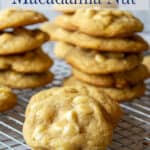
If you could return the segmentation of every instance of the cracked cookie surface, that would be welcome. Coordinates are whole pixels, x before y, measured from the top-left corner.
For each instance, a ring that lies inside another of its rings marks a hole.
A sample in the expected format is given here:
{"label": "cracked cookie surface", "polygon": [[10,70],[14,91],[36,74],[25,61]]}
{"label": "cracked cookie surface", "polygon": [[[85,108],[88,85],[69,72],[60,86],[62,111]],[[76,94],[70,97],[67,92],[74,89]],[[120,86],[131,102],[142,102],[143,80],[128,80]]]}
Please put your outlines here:
{"label": "cracked cookie surface", "polygon": [[92,85],[103,87],[111,87],[122,88],[135,85],[140,82],[145,80],[145,79],[149,77],[149,72],[147,68],[143,65],[141,65],[130,71],[118,73],[106,75],[89,75],[82,72],[74,68],[73,69],[73,73],[75,77],[79,80]]}
{"label": "cracked cookie surface", "polygon": [[110,37],[123,37],[131,35],[136,32],[140,32],[143,30],[144,26],[142,22],[137,18],[130,13],[130,12],[118,10],[108,10],[110,9],[104,10],[84,9],[78,9],[75,13],[70,15],[64,14],[60,16],[59,16],[55,19],[55,23],[64,28],[73,30],[77,30],[87,34],[95,36]]}
{"label": "cracked cookie surface", "polygon": [[70,85],[76,86],[83,85],[81,86],[86,86],[86,88],[88,88],[91,93],[91,94],[99,96],[97,94],[97,93],[102,92],[106,93],[109,96],[114,100],[118,102],[128,101],[135,100],[133,99],[144,95],[146,87],[144,83],[142,82],[130,87],[122,88],[124,89],[112,88],[97,87],[78,81],[75,77],[71,77],[69,78],[64,81],[64,85],[67,86],[72,86]]}
{"label": "cracked cookie surface", "polygon": [[47,33],[48,33],[51,38],[51,40],[64,42],[72,44],[78,46],[82,48],[90,49],[94,49],[98,51],[102,51],[119,52],[125,52],[129,53],[138,52],[136,53],[142,52],[146,50],[148,50],[148,45],[147,43],[141,36],[137,35],[132,35],[131,37],[121,38],[111,38],[95,37],[76,31],[70,31],[63,29],[59,27],[53,23],[47,22],[48,23],[44,23],[41,27],[41,30]]}
{"label": "cracked cookie surface", "polygon": [[13,28],[22,27],[26,25],[30,25],[43,22],[48,20],[44,15],[38,12],[31,10],[15,9],[5,9],[7,10],[0,11],[0,30],[4,30],[8,28]]}
{"label": "cracked cookie surface", "polygon": [[110,119],[109,115],[103,106],[99,102],[95,100],[91,97],[81,92],[77,89],[73,87],[64,87],[60,88],[51,88],[53,89],[43,91],[33,96],[28,106],[25,114],[26,118],[23,129],[23,133],[26,140],[29,145],[34,149],[50,149],[57,150],[60,148],[71,150],[82,149],[82,150],[91,149],[98,149],[105,150],[110,143],[112,138],[113,126]]}
{"label": "cracked cookie surface", "polygon": [[9,69],[17,72],[24,73],[39,73],[43,72],[48,71],[51,66],[52,66],[53,62],[51,58],[45,53],[43,52],[42,48],[41,48],[34,50],[30,52],[25,53],[20,55],[2,56],[0,56],[0,70],[5,70]]}
{"label": "cracked cookie surface", "polygon": [[35,88],[45,85],[49,83],[53,80],[53,74],[49,72],[47,72],[39,74],[23,74],[12,71],[0,71],[0,84],[6,86],[11,87],[9,88],[20,89]]}
{"label": "cracked cookie surface", "polygon": [[31,30],[30,30],[23,28],[17,28],[12,31],[8,32],[4,32],[0,33],[0,55],[6,55],[22,53],[33,50],[34,49],[41,47],[41,45],[45,43],[48,39],[48,35],[45,33],[37,29]]}
{"label": "cracked cookie surface", "polygon": [[65,50],[66,53],[64,54],[67,56],[64,56],[66,61],[74,67],[85,73],[92,74],[108,74],[118,72],[122,72],[131,70],[138,66],[141,62],[142,61],[142,57],[141,54],[126,54],[122,53],[100,52],[97,51],[84,49],[70,45],[66,43],[61,43],[60,47],[60,51],[63,50],[61,51]]}

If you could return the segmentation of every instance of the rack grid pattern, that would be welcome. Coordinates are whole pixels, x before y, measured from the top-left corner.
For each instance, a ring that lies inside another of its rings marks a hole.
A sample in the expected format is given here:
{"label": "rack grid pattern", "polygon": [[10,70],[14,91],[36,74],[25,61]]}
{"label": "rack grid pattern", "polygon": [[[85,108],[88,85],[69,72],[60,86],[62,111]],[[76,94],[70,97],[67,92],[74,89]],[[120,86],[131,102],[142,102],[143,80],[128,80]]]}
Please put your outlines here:
{"label": "rack grid pattern", "polygon": [[[150,150],[150,80],[146,81],[147,86],[147,90],[144,96],[139,99],[137,99],[131,103],[127,103],[121,104],[122,107],[125,113],[123,118],[116,129],[114,134],[113,141],[109,149],[110,150]],[[18,96],[18,104],[14,109],[2,114],[1,112],[0,115],[0,150],[28,150],[30,149],[25,143],[22,136],[22,127],[24,119],[24,112],[27,104],[31,96],[36,93],[44,89],[49,88],[55,86],[60,86],[63,80],[71,74],[70,69],[70,68],[65,62],[58,60],[51,54],[55,61],[55,65],[52,69],[55,75],[55,78],[52,84],[46,86],[35,90],[24,90],[20,91],[16,90],[14,91]]]}

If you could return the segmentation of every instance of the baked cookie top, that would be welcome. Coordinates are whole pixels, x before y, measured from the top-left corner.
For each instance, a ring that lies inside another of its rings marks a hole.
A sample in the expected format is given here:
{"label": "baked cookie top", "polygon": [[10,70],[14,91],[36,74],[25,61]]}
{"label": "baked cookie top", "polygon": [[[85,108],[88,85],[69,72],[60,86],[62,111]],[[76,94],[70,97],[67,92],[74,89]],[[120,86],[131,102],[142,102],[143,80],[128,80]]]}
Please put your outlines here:
{"label": "baked cookie top", "polygon": [[0,33],[0,55],[4,55],[15,54],[22,53],[33,50],[34,49],[41,47],[42,44],[48,40],[48,35],[45,33],[37,29],[33,30],[28,30],[24,28],[18,28],[16,29],[12,30],[14,31]]}
{"label": "baked cookie top", "polygon": [[45,54],[41,48],[38,49],[33,51],[32,51],[19,55],[4,56],[0,56],[0,68],[1,70],[5,70],[10,69],[17,72],[26,73],[39,73],[43,72],[48,71],[51,66],[52,66],[53,62],[51,58],[46,54]]}
{"label": "baked cookie top", "polygon": [[118,53],[104,52],[102,53],[92,50],[83,49],[78,47],[75,47],[71,45],[65,43],[61,43],[62,47],[61,50],[66,49],[64,50],[68,51],[65,57],[65,60],[74,67],[80,70],[85,73],[92,74],[108,74],[112,73],[128,71],[133,69],[141,63],[142,59],[142,58],[141,54],[132,54]]}
{"label": "baked cookie top", "polygon": [[76,90],[79,90],[77,91],[85,95],[88,95],[100,103],[100,104],[106,111],[108,113],[112,123],[113,123],[113,126],[116,127],[116,126],[120,120],[122,116],[123,113],[121,108],[117,102],[113,100],[107,95],[103,92],[94,92],[96,91],[92,90],[92,87],[89,91],[89,87],[88,89],[85,85],[81,84],[83,85],[79,84],[74,86],[73,84],[71,85],[67,85],[70,87],[76,88]]}
{"label": "baked cookie top", "polygon": [[10,8],[12,9],[8,9],[1,11],[0,12],[0,30],[3,30],[9,28],[13,28],[22,27],[28,25],[30,25],[43,22],[48,20],[44,15],[38,12],[31,10],[15,9],[14,9]]}
{"label": "baked cookie top", "polygon": [[0,86],[0,112],[3,112],[8,110],[12,108],[16,105],[17,100],[17,96],[12,92],[12,90],[6,87],[2,86]]}
{"label": "baked cookie top", "polygon": [[90,75],[84,73],[74,68],[73,69],[73,73],[75,77],[81,81],[82,81],[89,84],[102,87],[109,87],[118,88],[122,88],[135,85],[149,77],[149,72],[145,65],[140,65],[134,69],[130,71],[123,72],[117,73],[106,75],[94,75],[90,74]]}
{"label": "baked cookie top", "polygon": [[35,88],[43,86],[49,83],[53,80],[53,76],[54,77],[52,73],[48,72],[43,73],[39,74],[24,74],[12,71],[1,71],[0,74],[0,85],[8,86],[8,87],[16,89],[22,89]]}
{"label": "baked cookie top", "polygon": [[78,9],[74,14],[70,15],[64,14],[56,18],[55,22],[60,26],[67,29],[74,29],[90,35],[96,36],[107,37],[125,37],[131,35],[136,32],[140,32],[143,30],[144,26],[140,20],[134,16],[129,12],[120,10],[118,10],[112,9],[114,10],[107,9],[103,10],[85,9]]}
{"label": "baked cookie top", "polygon": [[122,89],[118,88],[111,88],[105,87],[107,88],[102,87],[98,87],[94,86],[81,82],[74,77],[71,77],[67,79],[64,82],[64,86],[80,86],[78,85],[85,86],[87,89],[88,87],[89,92],[96,99],[98,98],[98,93],[101,92],[105,93],[106,94],[115,101],[117,102],[121,102],[135,100],[133,99],[144,95],[146,88],[145,84],[142,82],[139,83],[133,86],[130,86]]}
{"label": "baked cookie top", "polygon": [[76,88],[70,87],[64,87],[62,88],[55,88],[41,92],[33,96],[27,108],[26,113],[26,117],[25,122],[23,128],[23,134],[27,143],[33,148],[50,149],[56,150],[59,149],[64,149],[73,150],[80,149],[84,150],[89,149],[98,149],[105,150],[110,143],[112,138],[113,127],[110,120],[109,116],[103,107],[96,101],[92,98],[79,92]]}
{"label": "baked cookie top", "polygon": [[53,23],[45,23],[41,26],[41,30],[48,33],[50,36],[52,40],[60,41],[69,43],[80,47],[90,49],[94,49],[98,51],[102,51],[121,52],[127,52],[129,53],[138,52],[138,53],[143,51],[148,50],[148,45],[146,41],[141,37],[138,35],[133,35],[129,37],[123,38],[113,38],[95,37],[76,31],[71,31],[63,29],[59,27]]}

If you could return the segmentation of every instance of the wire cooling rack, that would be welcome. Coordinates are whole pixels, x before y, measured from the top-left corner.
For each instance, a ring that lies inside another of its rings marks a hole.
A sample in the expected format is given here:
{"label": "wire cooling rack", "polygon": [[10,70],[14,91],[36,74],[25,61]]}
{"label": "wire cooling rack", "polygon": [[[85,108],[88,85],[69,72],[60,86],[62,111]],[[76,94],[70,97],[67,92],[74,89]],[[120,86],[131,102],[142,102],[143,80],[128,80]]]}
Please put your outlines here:
{"label": "wire cooling rack", "polygon": [[[131,103],[127,103],[121,104],[121,105],[124,110],[124,117],[123,117],[115,131],[112,144],[110,145],[110,149],[108,150],[150,150],[150,80],[146,81],[147,86],[147,90],[144,96],[139,99],[137,99]],[[68,77],[71,73],[70,71],[70,67],[62,61],[58,60],[51,54],[50,54],[54,59],[55,60],[55,64],[52,70],[54,72],[55,76],[53,83],[41,88],[39,88],[35,90],[25,90],[19,91],[15,90],[14,92],[18,95],[18,103],[16,107],[12,110],[9,111],[5,113],[0,113],[0,150],[28,150],[30,149],[25,143],[22,136],[22,127],[24,119],[24,112],[27,104],[31,96],[36,93],[44,89],[46,89],[55,86],[60,86],[64,78]],[[49,47],[50,49],[50,45],[46,47],[48,48]]]}

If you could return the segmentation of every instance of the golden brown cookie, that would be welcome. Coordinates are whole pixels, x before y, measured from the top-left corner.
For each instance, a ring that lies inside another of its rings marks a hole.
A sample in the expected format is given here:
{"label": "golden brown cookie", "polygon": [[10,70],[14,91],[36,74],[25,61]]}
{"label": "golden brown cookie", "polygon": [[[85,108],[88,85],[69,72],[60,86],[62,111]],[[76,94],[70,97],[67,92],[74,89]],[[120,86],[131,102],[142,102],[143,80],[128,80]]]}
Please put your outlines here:
{"label": "golden brown cookie", "polygon": [[150,76],[150,55],[146,55],[148,56],[145,56],[143,60],[143,64],[148,68],[149,74],[149,78]]}
{"label": "golden brown cookie", "polygon": [[146,41],[141,37],[138,35],[132,35],[131,37],[121,38],[111,38],[95,37],[81,33],[77,31],[69,31],[61,28],[57,26],[53,23],[45,23],[41,26],[41,30],[48,33],[50,36],[52,41],[53,40],[69,43],[78,46],[82,48],[90,49],[94,49],[98,51],[102,51],[121,52],[129,52],[127,53],[139,52],[137,53],[144,51],[148,49],[148,45]]}
{"label": "golden brown cookie", "polygon": [[121,72],[128,71],[133,69],[140,64],[141,64],[142,58],[141,54],[132,54],[118,53],[104,52],[100,52],[102,53],[93,50],[81,49],[83,48],[75,47],[73,46],[65,43],[61,43],[61,47],[60,47],[62,51],[65,50],[66,54],[65,58],[69,64],[70,64],[74,67],[82,71],[83,72],[90,74],[108,74],[117,72]]}
{"label": "golden brown cookie", "polygon": [[18,28],[14,30],[13,31],[0,33],[0,55],[4,55],[15,54],[22,53],[33,50],[34,49],[41,47],[42,44],[48,40],[48,35],[45,33],[37,29],[33,30],[29,30],[22,28]]}
{"label": "golden brown cookie", "polygon": [[49,72],[38,74],[23,74],[11,71],[1,71],[0,74],[0,84],[6,86],[11,87],[9,88],[19,89],[34,88],[39,87],[45,85],[49,83],[53,80],[53,74]]}
{"label": "golden brown cookie", "polygon": [[86,74],[74,68],[73,69],[73,73],[75,77],[76,78],[81,81],[93,85],[103,87],[111,87],[122,88],[134,85],[148,78],[149,74],[148,70],[144,65],[140,65],[134,69],[130,71],[117,73],[113,74],[105,75],[92,75]]}
{"label": "golden brown cookie", "polygon": [[43,22],[48,20],[44,15],[40,13],[33,10],[29,10],[15,9],[7,9],[0,12],[0,30],[3,30],[9,28],[24,27],[22,26],[29,25]]}
{"label": "golden brown cookie", "polygon": [[43,52],[41,48],[39,48],[35,50],[30,52],[25,53],[20,55],[16,55],[0,56],[0,70],[4,69],[2,70],[10,69],[17,72],[26,73],[39,73],[48,71],[51,66],[52,66],[53,62],[51,58],[46,54]]}
{"label": "golden brown cookie", "polygon": [[136,32],[140,32],[142,31],[144,27],[141,21],[130,13],[126,11],[118,10],[112,9],[114,10],[107,9],[103,10],[85,9],[78,9],[74,14],[70,15],[64,14],[56,18],[55,22],[60,26],[67,29],[74,29],[90,35],[96,36],[109,37],[118,37],[127,36],[131,35]]}
{"label": "golden brown cookie", "polygon": [[17,101],[17,96],[11,91],[12,90],[8,88],[3,86],[0,86],[0,112],[3,112],[8,110],[12,108],[16,105]]}
{"label": "golden brown cookie", "polygon": [[62,42],[57,42],[55,45],[54,49],[54,53],[56,56],[57,57],[60,59],[65,59],[65,58],[67,54],[70,50],[70,47],[64,43]]}
{"label": "golden brown cookie", "polygon": [[91,150],[98,149],[105,150],[111,142],[112,138],[113,128],[109,114],[105,110],[103,106],[92,98],[84,94],[79,92],[76,88],[70,87],[64,87],[60,88],[51,88],[53,89],[43,91],[33,96],[27,108],[25,116],[26,116],[25,122],[23,128],[23,134],[26,141],[33,149],[50,149],[55,150],[62,149],[69,150],[86,149]]}
{"label": "golden brown cookie", "polygon": [[98,92],[93,95],[92,92],[92,90],[89,90],[86,86],[78,85],[76,86],[70,86],[68,87],[76,88],[77,91],[83,94],[88,95],[99,102],[104,108],[109,115],[111,119],[111,123],[112,122],[114,127],[116,127],[116,126],[120,120],[122,116],[123,113],[118,103],[110,98],[109,96],[102,92]]}
{"label": "golden brown cookie", "polygon": [[145,87],[144,83],[139,83],[133,86],[124,88],[123,89],[115,88],[111,88],[97,87],[90,85],[87,84],[79,81],[77,80],[73,77],[72,77],[70,78],[69,78],[64,81],[64,85],[67,86],[77,86],[81,85],[82,86],[86,86],[93,95],[93,97],[98,95],[97,94],[97,93],[102,92],[106,93],[108,95],[114,100],[118,102],[120,102],[132,100],[135,98],[139,97],[144,95],[145,91]]}

